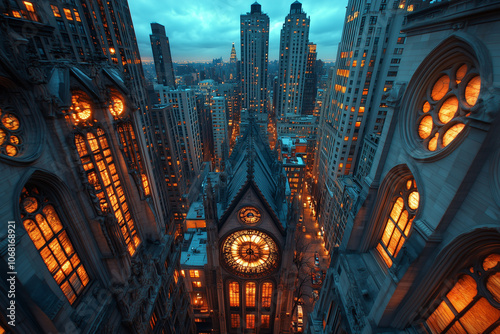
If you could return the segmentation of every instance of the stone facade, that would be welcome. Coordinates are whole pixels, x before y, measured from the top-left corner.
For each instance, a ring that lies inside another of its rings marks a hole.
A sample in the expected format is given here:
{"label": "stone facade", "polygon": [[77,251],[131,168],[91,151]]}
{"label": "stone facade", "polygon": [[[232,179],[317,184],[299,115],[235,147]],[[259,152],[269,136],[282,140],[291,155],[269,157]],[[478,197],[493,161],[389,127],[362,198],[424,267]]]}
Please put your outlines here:
{"label": "stone facade", "polygon": [[446,1],[431,4],[415,2],[408,4],[412,10],[405,18],[406,47],[394,88],[387,95],[388,114],[370,172],[364,180],[360,196],[363,203],[345,233],[343,243],[335,254],[319,300],[309,322],[309,333],[439,333],[454,330],[459,332],[480,333],[500,330],[500,307],[497,296],[499,287],[493,282],[500,272],[500,210],[498,174],[499,108],[499,22],[500,5],[494,1]]}
{"label": "stone facade", "polygon": [[[129,67],[116,57],[134,57],[135,44],[130,44],[133,27],[118,36],[109,35],[111,41],[127,36],[128,41],[121,44],[123,52],[108,45],[108,49],[95,48],[90,37],[104,27],[103,20],[113,18],[110,8],[119,9],[121,19],[131,19],[126,1],[109,1],[104,8],[91,1],[64,2],[60,1],[10,1],[8,5],[0,4],[0,104],[1,114],[0,173],[2,177],[0,214],[5,218],[3,226],[12,225],[13,234],[6,228],[0,231],[1,296],[0,305],[4,310],[15,301],[15,319],[0,314],[0,330],[15,333],[101,333],[194,332],[191,307],[178,274],[180,253],[175,244],[168,215],[158,204],[156,181],[149,171],[148,158],[142,150],[141,116],[136,111],[142,100],[140,61]],[[100,8],[99,15],[85,16],[90,8]],[[8,285],[7,277],[15,275],[15,284]],[[15,262],[12,258],[12,244],[15,244]],[[15,285],[15,297],[8,295]],[[111,19],[108,24],[119,24]]]}

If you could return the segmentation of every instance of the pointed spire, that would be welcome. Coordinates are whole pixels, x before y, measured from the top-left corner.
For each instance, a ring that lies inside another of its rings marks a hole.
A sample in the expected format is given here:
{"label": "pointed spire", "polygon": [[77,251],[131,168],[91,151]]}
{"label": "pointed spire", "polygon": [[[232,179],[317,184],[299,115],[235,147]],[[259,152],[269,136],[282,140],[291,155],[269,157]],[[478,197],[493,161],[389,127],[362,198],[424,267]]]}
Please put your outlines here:
{"label": "pointed spire", "polygon": [[233,41],[232,46],[230,58],[230,63],[235,63],[237,62],[237,58],[236,53],[234,42]]}
{"label": "pointed spire", "polygon": [[252,127],[250,127],[248,135],[249,135],[249,137],[247,143],[247,158],[246,156],[247,162],[247,179],[251,180],[254,176],[254,132]]}

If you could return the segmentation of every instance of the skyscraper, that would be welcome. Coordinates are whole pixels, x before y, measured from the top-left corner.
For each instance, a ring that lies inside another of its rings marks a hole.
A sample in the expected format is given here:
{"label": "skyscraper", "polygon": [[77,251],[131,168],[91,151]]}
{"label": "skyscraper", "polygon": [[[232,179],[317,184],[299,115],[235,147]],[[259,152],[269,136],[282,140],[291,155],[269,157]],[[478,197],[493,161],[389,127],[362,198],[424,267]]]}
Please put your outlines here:
{"label": "skyscraper", "polygon": [[276,114],[278,118],[286,118],[294,116],[299,116],[302,112],[303,95],[308,53],[308,40],[310,19],[302,9],[302,4],[296,0],[290,7],[290,12],[286,17],[281,32],[279,62],[279,85]]}
{"label": "skyscraper", "polygon": [[310,43],[308,45],[308,52],[306,69],[305,76],[303,95],[303,99],[302,114],[307,115],[313,115],[315,107],[316,96],[317,92],[317,80],[318,72],[317,68],[318,66],[317,61],[316,44]]}
{"label": "skyscraper", "polygon": [[235,48],[234,43],[233,41],[232,45],[230,57],[230,63],[233,64],[237,63],[237,57]]}
{"label": "skyscraper", "polygon": [[[342,236],[334,236],[329,232],[336,230],[331,224],[335,224],[331,216],[335,203],[334,194],[338,192],[336,180],[339,176],[353,174],[357,165],[364,137],[371,134],[380,134],[387,112],[387,105],[384,93],[392,87],[399,68],[405,45],[405,35],[401,30],[406,10],[405,4],[396,2],[388,8],[384,0],[377,1],[351,0],[348,4],[342,36],[337,55],[336,70],[329,87],[328,95],[323,106],[321,127],[319,131],[319,148],[316,152],[315,162],[319,167],[315,182],[319,187],[319,223],[327,231],[326,235],[334,240]],[[327,245],[334,247],[336,243],[326,241]]]}
{"label": "skyscraper", "polygon": [[175,88],[175,78],[170,49],[169,40],[166,35],[165,28],[163,25],[156,23],[151,23],[152,34],[150,36],[152,50],[157,77],[157,82],[170,87]]}
{"label": "skyscraper", "polygon": [[229,152],[229,134],[228,130],[226,105],[225,101],[225,97],[221,96],[212,96],[210,100],[210,104],[212,120],[214,154],[213,158],[216,172],[221,170],[221,164],[223,157],[223,152]]}
{"label": "skyscraper", "polygon": [[251,112],[255,113],[256,117],[259,122],[267,122],[267,78],[268,58],[269,36],[269,17],[261,11],[261,5],[256,2],[251,5],[251,12],[240,16],[241,27],[241,64],[242,86],[242,108],[246,108]]}
{"label": "skyscraper", "polygon": [[169,201],[177,229],[180,233],[181,224],[189,208],[188,195],[194,180],[201,171],[203,157],[195,91],[188,89],[171,89],[166,86],[158,84],[154,87],[160,103],[150,111],[154,126],[147,131],[153,133],[156,145],[160,147],[161,153],[160,157],[164,175],[164,179],[168,187]]}

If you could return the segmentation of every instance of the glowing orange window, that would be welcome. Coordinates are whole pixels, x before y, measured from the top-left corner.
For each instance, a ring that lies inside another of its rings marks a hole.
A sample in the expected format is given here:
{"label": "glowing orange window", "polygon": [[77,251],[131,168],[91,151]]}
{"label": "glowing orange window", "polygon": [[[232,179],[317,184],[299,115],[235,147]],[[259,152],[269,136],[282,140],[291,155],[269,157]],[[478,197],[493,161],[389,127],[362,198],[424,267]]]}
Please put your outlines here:
{"label": "glowing orange window", "polygon": [[231,328],[239,328],[240,326],[240,315],[238,314],[231,314]]}
{"label": "glowing orange window", "polygon": [[21,205],[21,217],[23,221],[23,225],[28,234],[41,256],[48,269],[70,303],[73,304],[79,295],[81,295],[85,287],[89,282],[88,274],[75,250],[67,232],[64,227],[54,206],[44,193],[34,186],[26,186],[22,191],[20,203]]}
{"label": "glowing orange window", "polygon": [[133,255],[140,243],[140,238],[128,207],[124,190],[115,166],[112,154],[107,141],[104,131],[98,127],[96,134],[89,132],[84,136],[78,133],[75,137],[75,144],[88,180],[89,184],[93,187],[94,193],[97,198],[100,208],[104,212],[111,211],[114,215],[128,251],[130,255]]}
{"label": "glowing orange window", "polygon": [[382,237],[376,248],[379,253],[388,267],[391,267],[395,259],[409,235],[414,217],[419,205],[420,198],[414,179],[407,181],[400,186],[392,200],[393,203],[388,215],[385,219],[386,223]]}
{"label": "glowing orange window", "polygon": [[246,314],[246,328],[249,329],[254,329],[255,327],[255,314]]}
{"label": "glowing orange window", "polygon": [[262,307],[266,307],[267,308],[271,307],[272,294],[273,288],[272,283],[268,282],[266,282],[262,284]]}
{"label": "glowing orange window", "polygon": [[246,307],[255,307],[256,301],[256,283],[252,282],[248,282],[247,284],[246,282],[246,289],[245,293]]}
{"label": "glowing orange window", "polygon": [[229,285],[229,291],[230,307],[239,307],[240,305],[239,287],[239,283],[235,282],[231,282]]}
{"label": "glowing orange window", "polygon": [[[496,333],[500,331],[500,311],[498,304],[500,301],[500,254],[490,254],[483,261],[481,266],[477,267],[473,266],[466,273],[459,276],[456,282],[446,295],[444,295],[433,312],[425,321],[425,326],[433,333],[480,333],[487,332]],[[479,289],[478,286],[484,286],[486,289]]]}
{"label": "glowing orange window", "polygon": [[417,109],[417,133],[424,147],[430,151],[437,151],[451,144],[460,134],[464,129],[472,108],[476,105],[480,93],[481,83],[481,79],[475,68],[468,64],[459,64],[459,65],[438,75],[432,85],[427,88],[428,91],[423,100]]}
{"label": "glowing orange window", "polygon": [[0,109],[0,153],[11,157],[18,156],[21,152],[23,148],[23,142],[22,135],[23,137],[22,125],[18,116],[11,111],[7,111],[1,108]]}
{"label": "glowing orange window", "polygon": [[73,19],[71,12],[71,10],[67,8],[64,8],[63,10],[66,18],[67,20],[72,21]]}

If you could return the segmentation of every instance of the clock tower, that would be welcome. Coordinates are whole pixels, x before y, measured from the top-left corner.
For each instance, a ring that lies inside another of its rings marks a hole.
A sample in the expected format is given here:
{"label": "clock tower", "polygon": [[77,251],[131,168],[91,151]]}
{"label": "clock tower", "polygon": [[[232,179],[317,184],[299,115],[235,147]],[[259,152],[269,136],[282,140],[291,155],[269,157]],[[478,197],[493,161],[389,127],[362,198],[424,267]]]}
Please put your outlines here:
{"label": "clock tower", "polygon": [[239,140],[226,164],[226,171],[220,174],[219,183],[214,192],[210,183],[207,189],[205,203],[207,230],[207,263],[206,267],[209,305],[210,303],[215,332],[223,333],[285,333],[289,331],[290,321],[289,314],[292,303],[293,279],[288,279],[292,261],[293,226],[289,226],[288,202],[286,198],[286,175],[284,170],[263,140],[255,123],[251,121],[246,132]]}

